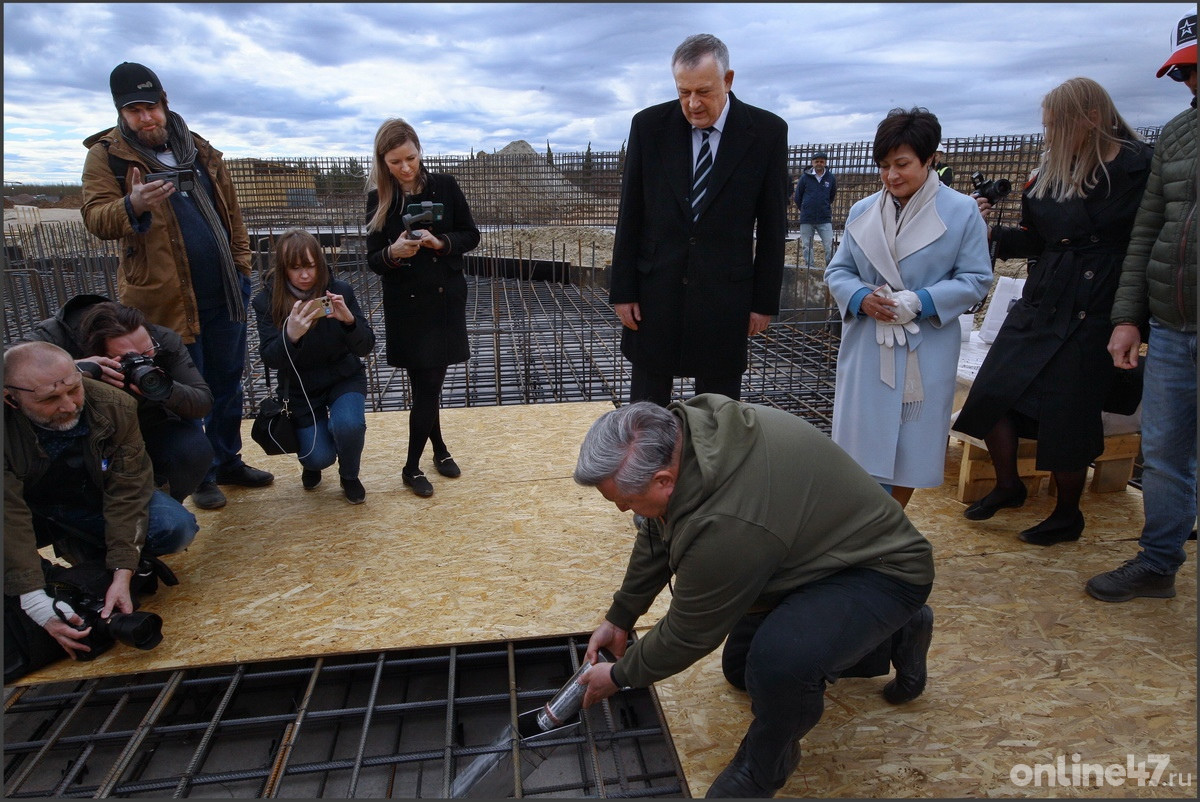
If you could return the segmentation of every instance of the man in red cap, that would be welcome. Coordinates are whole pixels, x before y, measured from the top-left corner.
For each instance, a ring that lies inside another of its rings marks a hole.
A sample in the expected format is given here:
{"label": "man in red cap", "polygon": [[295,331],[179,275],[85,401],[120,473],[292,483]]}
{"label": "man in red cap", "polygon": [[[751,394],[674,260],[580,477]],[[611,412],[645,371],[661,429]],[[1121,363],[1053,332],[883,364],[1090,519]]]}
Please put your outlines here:
{"label": "man in red cap", "polygon": [[1175,596],[1174,578],[1185,559],[1184,544],[1195,525],[1197,513],[1197,317],[1196,184],[1197,166],[1196,106],[1197,68],[1196,13],[1181,18],[1172,36],[1173,52],[1157,73],[1184,84],[1194,96],[1189,108],[1167,123],[1159,135],[1151,163],[1151,171],[1135,221],[1111,315],[1113,329],[1108,348],[1118,369],[1136,368],[1144,333],[1148,331],[1142,406],[1143,495],[1145,522],[1140,536],[1138,556],[1114,570],[1094,576],[1086,584],[1087,593],[1101,601],[1122,602],[1137,597],[1169,598]]}

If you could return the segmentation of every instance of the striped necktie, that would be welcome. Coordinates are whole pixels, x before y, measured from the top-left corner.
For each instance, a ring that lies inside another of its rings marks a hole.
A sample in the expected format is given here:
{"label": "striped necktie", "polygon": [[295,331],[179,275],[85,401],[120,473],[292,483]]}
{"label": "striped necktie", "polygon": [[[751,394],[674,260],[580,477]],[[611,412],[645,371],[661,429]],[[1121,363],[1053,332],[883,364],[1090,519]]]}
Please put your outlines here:
{"label": "striped necktie", "polygon": [[703,199],[713,164],[713,159],[709,143],[709,136],[716,130],[713,126],[701,130],[702,142],[697,158],[694,173],[691,196],[691,204],[693,212],[693,220],[698,222],[700,205]]}

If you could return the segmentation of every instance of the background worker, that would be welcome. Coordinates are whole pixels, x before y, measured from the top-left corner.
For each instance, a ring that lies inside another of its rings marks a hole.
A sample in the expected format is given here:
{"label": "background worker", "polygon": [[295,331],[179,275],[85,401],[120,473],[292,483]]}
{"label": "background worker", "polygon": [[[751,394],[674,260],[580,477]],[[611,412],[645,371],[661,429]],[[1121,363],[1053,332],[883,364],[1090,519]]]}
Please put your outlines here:
{"label": "background worker", "polygon": [[800,230],[804,262],[807,269],[814,269],[814,234],[821,238],[826,266],[833,256],[833,240],[832,209],[837,187],[836,177],[827,167],[827,152],[817,151],[811,158],[810,167],[797,179],[793,200],[799,210]]}

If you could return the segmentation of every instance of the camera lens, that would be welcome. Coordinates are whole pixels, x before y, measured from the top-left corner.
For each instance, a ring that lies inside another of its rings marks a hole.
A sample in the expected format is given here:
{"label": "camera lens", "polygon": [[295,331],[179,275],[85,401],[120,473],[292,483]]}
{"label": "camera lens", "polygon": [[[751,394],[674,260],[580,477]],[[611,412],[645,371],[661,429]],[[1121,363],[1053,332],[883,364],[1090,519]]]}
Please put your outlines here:
{"label": "camera lens", "polygon": [[107,622],[109,634],[120,643],[142,650],[152,649],[162,641],[162,618],[155,613],[143,612],[135,612],[130,614],[114,613]]}
{"label": "camera lens", "polygon": [[127,382],[131,385],[137,387],[145,398],[152,401],[165,401],[170,395],[173,386],[173,382],[169,375],[154,365],[142,365],[134,368],[127,377]]}

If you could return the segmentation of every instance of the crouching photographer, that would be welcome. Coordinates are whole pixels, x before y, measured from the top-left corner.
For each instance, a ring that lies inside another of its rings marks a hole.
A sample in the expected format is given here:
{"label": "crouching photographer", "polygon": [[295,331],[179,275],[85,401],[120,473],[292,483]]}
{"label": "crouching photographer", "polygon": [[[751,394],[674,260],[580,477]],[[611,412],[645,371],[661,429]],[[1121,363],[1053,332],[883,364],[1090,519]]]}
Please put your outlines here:
{"label": "crouching photographer", "polygon": [[[76,660],[94,656],[123,635],[137,648],[152,648],[158,616],[135,616],[134,595],[153,592],[159,580],[174,585],[175,577],[157,557],[184,550],[199,531],[195,517],[178,502],[154,487],[153,469],[142,440],[132,394],[83,376],[65,350],[46,342],[28,342],[8,348],[4,356],[4,525],[5,683],[66,655]],[[80,580],[82,570],[65,573],[38,552],[47,546],[74,569],[90,569],[92,579]]]}
{"label": "crouching photographer", "polygon": [[201,424],[213,407],[213,396],[178,334],[168,328],[148,323],[142,311],[95,295],[83,295],[70,299],[55,317],[36,324],[29,339],[52,342],[70,353],[83,373],[133,394],[138,400],[138,418],[145,446],[154,467],[156,487],[166,487],[170,495],[180,502],[195,491],[203,480],[213,460],[213,450]]}

